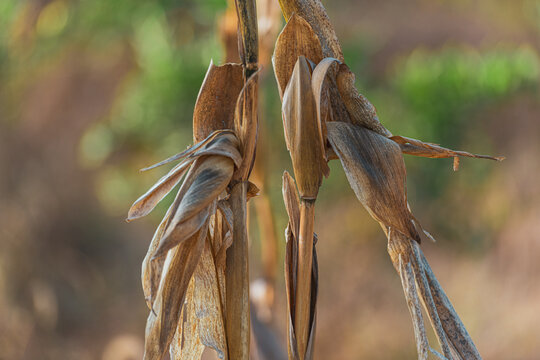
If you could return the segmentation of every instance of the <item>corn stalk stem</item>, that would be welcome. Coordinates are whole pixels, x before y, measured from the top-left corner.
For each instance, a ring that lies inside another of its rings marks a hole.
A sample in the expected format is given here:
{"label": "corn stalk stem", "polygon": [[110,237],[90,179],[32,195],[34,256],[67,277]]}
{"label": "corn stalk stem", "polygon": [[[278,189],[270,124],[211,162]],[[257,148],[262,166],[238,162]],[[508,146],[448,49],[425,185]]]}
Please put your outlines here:
{"label": "corn stalk stem", "polygon": [[246,180],[235,184],[231,191],[230,199],[232,211],[234,216],[233,223],[233,240],[232,244],[227,251],[226,262],[226,331],[229,355],[228,359],[249,360],[250,328],[249,295],[249,275],[248,252],[248,242],[246,222],[246,194],[248,184]]}
{"label": "corn stalk stem", "polygon": [[236,6],[239,23],[239,30],[241,38],[240,49],[240,57],[244,66],[245,75],[246,81],[258,68],[258,32],[256,6],[255,0],[236,0]]}
{"label": "corn stalk stem", "polygon": [[315,207],[314,201],[302,200],[300,207],[300,224],[299,235],[298,262],[295,312],[295,326],[298,348],[300,359],[304,359],[309,339],[310,327],[311,291],[311,286],[313,243],[314,213]]}

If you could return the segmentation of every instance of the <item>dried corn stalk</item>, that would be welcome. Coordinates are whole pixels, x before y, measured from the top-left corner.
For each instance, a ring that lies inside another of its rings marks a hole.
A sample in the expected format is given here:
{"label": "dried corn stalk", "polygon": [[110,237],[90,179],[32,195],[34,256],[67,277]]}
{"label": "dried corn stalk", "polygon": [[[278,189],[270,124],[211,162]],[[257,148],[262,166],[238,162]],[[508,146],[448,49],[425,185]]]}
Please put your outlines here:
{"label": "dried corn stalk", "polygon": [[[277,40],[273,61],[275,74],[283,104],[282,108],[286,140],[291,156],[300,194],[299,200],[290,194],[294,185],[288,175],[284,176],[284,195],[290,220],[287,232],[287,251],[286,276],[290,319],[289,344],[289,358],[294,359],[311,359],[313,342],[315,303],[314,293],[308,290],[315,280],[309,275],[316,272],[315,266],[308,275],[304,261],[311,256],[311,248],[302,250],[302,236],[306,242],[308,232],[312,233],[312,223],[306,227],[306,219],[312,219],[299,210],[307,200],[314,201],[323,175],[327,174],[326,161],[339,157],[352,189],[373,218],[379,222],[388,238],[388,250],[394,266],[400,275],[413,322],[419,359],[426,359],[430,353],[445,359],[481,359],[478,351],[432,272],[419,247],[422,231],[429,237],[411,213],[405,190],[406,173],[402,153],[434,158],[452,157],[456,171],[461,156],[502,160],[498,158],[447,149],[436,145],[400,136],[393,136],[380,122],[373,106],[354,86],[354,75],[345,64],[339,43],[320,0],[279,0],[287,23]],[[421,299],[442,350],[442,355],[431,349],[428,343],[421,312]]]}
{"label": "dried corn stalk", "polygon": [[145,359],[164,359],[168,350],[172,359],[199,359],[205,347],[213,348],[220,359],[249,359],[249,314],[246,217],[246,201],[259,191],[248,179],[254,161],[257,129],[257,89],[258,85],[256,16],[253,2],[238,0],[237,4],[243,42],[243,64],[210,65],[198,96],[194,111],[193,121],[194,145],[180,153],[147,169],[175,161],[181,161],[132,205],[128,215],[128,221],[147,215],[175,187],[183,180],[176,197],[155,233],[142,266],[143,289],[150,312],[147,322],[145,348]]}

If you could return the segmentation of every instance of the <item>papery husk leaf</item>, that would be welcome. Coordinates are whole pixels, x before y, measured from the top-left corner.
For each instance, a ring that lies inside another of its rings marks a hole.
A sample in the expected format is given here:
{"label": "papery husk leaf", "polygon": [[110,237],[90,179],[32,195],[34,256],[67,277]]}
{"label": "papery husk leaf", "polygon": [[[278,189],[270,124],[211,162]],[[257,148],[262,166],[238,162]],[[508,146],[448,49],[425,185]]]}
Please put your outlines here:
{"label": "papery husk leaf", "polygon": [[322,181],[322,177],[329,174],[329,169],[325,158],[324,143],[320,127],[317,120],[316,105],[311,86],[311,76],[309,66],[305,58],[300,56],[295,66],[290,80],[283,97],[282,111],[286,144],[291,156],[299,192],[301,197],[307,199],[316,199]]}
{"label": "papery husk leaf", "polygon": [[398,272],[401,280],[404,293],[411,316],[412,320],[418,355],[419,360],[427,360],[429,353],[429,345],[424,325],[421,305],[417,295],[413,271],[410,263],[405,264],[399,255],[399,268]]}
{"label": "papery husk leaf", "polygon": [[231,132],[224,132],[216,137],[210,142],[201,149],[195,152],[192,156],[197,157],[209,155],[218,155],[226,157],[232,159],[236,167],[240,167],[242,163],[242,156],[239,151],[240,145],[239,140],[236,135]]}
{"label": "papery husk leaf", "polygon": [[184,302],[187,289],[191,278],[199,261],[204,245],[207,230],[204,226],[200,231],[174,249],[174,253],[160,286],[154,306],[155,312],[151,311],[147,321],[145,345],[145,354],[144,358],[147,360],[160,360],[164,357],[175,334]]}
{"label": "papery husk leaf", "polygon": [[[285,277],[287,301],[287,307],[288,349],[289,359],[294,360],[300,360],[293,319],[296,317],[294,312],[296,300],[295,301],[296,287],[296,275],[298,263],[298,242],[290,228],[290,223],[286,230],[286,237],[287,241],[285,259]],[[309,360],[313,359],[316,324],[316,308],[318,289],[318,263],[315,245],[316,241],[316,236],[314,236],[314,242],[312,260],[311,294],[310,311],[310,333],[305,353],[304,360]]]}
{"label": "papery husk leaf", "polygon": [[259,70],[251,75],[242,89],[237,99],[234,117],[234,130],[240,142],[240,147],[243,158],[243,161],[239,167],[235,175],[235,179],[247,180],[252,169],[255,158],[255,152],[258,128],[257,114],[258,92],[258,82]]}
{"label": "papery husk leaf", "polygon": [[200,338],[199,333],[199,322],[196,316],[195,305],[193,298],[195,289],[194,279],[192,277],[186,295],[186,300],[182,310],[176,333],[170,346],[170,358],[173,360],[201,360],[205,347]]}
{"label": "papery husk leaf", "polygon": [[272,60],[281,99],[282,98],[296,63],[299,56],[303,56],[316,64],[323,60],[323,55],[320,42],[310,25],[301,17],[297,15],[292,15],[278,37],[275,47],[274,54]]}
{"label": "papery husk leaf", "polygon": [[315,101],[317,117],[319,127],[319,131],[323,140],[321,143],[322,151],[326,161],[328,161],[326,154],[325,144],[327,136],[326,123],[328,121],[332,121],[332,112],[333,110],[332,101],[337,99],[330,99],[330,90],[334,83],[331,78],[327,76],[335,64],[340,62],[338,59],[332,58],[324,58],[314,69],[312,75],[312,89]]}
{"label": "papery husk leaf", "polygon": [[142,283],[143,291],[148,307],[152,310],[153,298],[154,294],[156,293],[160,282],[163,266],[165,259],[161,259],[160,261],[152,261],[152,260],[164,233],[172,212],[173,206],[171,205],[155,232],[146,255],[142,263],[141,279]]}
{"label": "papery husk leaf", "polygon": [[[160,247],[165,247],[165,244],[171,242],[168,246],[174,246],[183,239],[174,235],[174,233],[181,224],[205,208],[217,198],[230,182],[234,169],[233,161],[230,158],[222,156],[208,156],[197,160],[193,172],[189,173],[182,187],[186,187],[185,194],[180,198],[180,202],[171,219],[166,232],[161,241]],[[183,229],[179,231],[183,234]]]}
{"label": "papery husk leaf", "polygon": [[358,126],[341,122],[331,122],[327,124],[328,138],[334,150],[338,155],[342,164],[349,182],[357,197],[374,219],[420,242],[420,237],[414,226],[413,219],[407,205],[405,184],[406,180],[406,172],[400,148],[395,142],[368,129]]}
{"label": "papery husk leaf", "polygon": [[141,217],[145,216],[152,211],[159,202],[178,184],[192,162],[184,162],[177,165],[153,185],[152,188],[136,200],[129,210],[127,220],[128,222]]}
{"label": "papery husk leaf", "polygon": [[496,157],[485,155],[474,154],[467,152],[448,149],[432,143],[423,142],[419,140],[401,136],[393,136],[389,138],[399,144],[403,153],[422,157],[433,158],[454,158],[454,162],[453,167],[456,172],[459,167],[459,156],[477,158],[488,159],[497,161],[501,161],[505,159],[504,157]]}
{"label": "papery husk leaf", "polygon": [[304,18],[312,27],[321,44],[324,57],[333,57],[343,61],[343,54],[337,36],[326,12],[320,0],[279,0],[280,5],[285,19],[289,21],[294,15]]}
{"label": "papery husk leaf", "polygon": [[215,350],[219,359],[225,359],[227,352],[224,323],[224,311],[222,301],[220,294],[221,290],[219,284],[216,266],[209,241],[207,241],[198,266],[194,274],[194,292],[193,301],[195,305],[194,310],[199,323],[199,337],[204,345]]}
{"label": "papery husk leaf", "polygon": [[171,249],[187,239],[200,230],[203,225],[208,221],[210,214],[215,208],[215,202],[202,209],[197,213],[183,221],[175,225],[173,229],[167,231],[165,235],[162,238],[158,247],[155,252],[152,260],[157,260],[167,253]]}
{"label": "papery husk leaf", "polygon": [[164,236],[165,236],[170,228],[171,221],[174,215],[177,211],[183,197],[192,184],[196,172],[202,161],[196,160],[192,165],[173,202],[168,209],[164,218],[154,236],[142,264],[142,269],[143,289],[148,306],[152,309],[156,292],[161,281],[161,277],[166,259],[162,256],[156,258],[155,256]]}
{"label": "papery husk leaf", "polygon": [[203,140],[198,142],[193,145],[188,147],[187,149],[164,160],[150,166],[144,168],[140,171],[147,171],[166,164],[172,162],[186,158],[192,156],[196,152],[201,149],[206,145],[214,140],[214,138],[223,134],[234,134],[233,130],[216,130],[209,135]]}
{"label": "papery husk leaf", "polygon": [[[288,347],[289,359],[300,360],[300,354],[297,343],[294,325],[295,313],[297,279],[298,263],[298,236],[300,224],[300,199],[298,196],[293,178],[285,171],[283,175],[283,186],[282,191],[287,212],[289,216],[289,223],[285,232],[286,241],[285,268],[285,280],[287,300],[288,330]],[[311,280],[310,319],[310,333],[308,341],[304,359],[312,359],[316,324],[316,306],[318,287],[318,265],[315,245],[317,241],[317,236],[313,233],[312,273]]]}
{"label": "papery husk leaf", "polygon": [[300,218],[300,210],[299,205],[300,201],[294,180],[286,170],[283,174],[282,184],[283,184],[282,192],[286,209],[289,219],[290,226],[292,231],[295,238],[298,238],[299,234]]}
{"label": "papery husk leaf", "polygon": [[234,117],[235,106],[238,96],[244,85],[243,76],[243,68],[241,64],[225,64],[220,66],[216,66],[211,62],[197,98],[193,115],[193,125],[194,141],[198,142],[205,138],[214,131],[222,129],[233,129]]}
{"label": "papery husk leaf", "polygon": [[[416,292],[409,292],[409,296],[419,302],[418,295],[420,295],[430,321],[443,352],[444,356],[427,346],[428,351],[441,359],[479,360],[481,357],[468,333],[434,275],[418,244],[399,232],[395,232],[381,224],[388,237],[388,252],[397,271],[401,273],[400,262],[412,269],[417,287]],[[413,323],[416,327],[423,326],[418,320],[413,316]],[[419,343],[417,338],[417,346],[424,348],[426,339]]]}
{"label": "papery husk leaf", "polygon": [[375,107],[370,103],[368,99],[359,93],[355,86],[355,76],[345,64],[340,64],[339,70],[336,83],[340,94],[350,116],[351,122],[356,125],[361,125],[383,136],[390,136],[391,134],[380,122],[377,115]]}

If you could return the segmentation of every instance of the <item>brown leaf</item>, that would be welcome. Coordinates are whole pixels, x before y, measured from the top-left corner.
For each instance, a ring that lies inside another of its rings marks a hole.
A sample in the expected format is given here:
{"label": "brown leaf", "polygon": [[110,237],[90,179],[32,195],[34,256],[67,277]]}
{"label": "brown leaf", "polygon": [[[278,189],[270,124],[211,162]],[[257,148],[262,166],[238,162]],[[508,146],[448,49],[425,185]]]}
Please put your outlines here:
{"label": "brown leaf", "polygon": [[325,10],[320,0],[280,0],[279,2],[283,13],[286,20],[295,16],[300,16],[306,20],[313,28],[314,31],[320,40],[324,57],[333,57],[343,61],[343,54],[336,34]]}
{"label": "brown leaf", "polygon": [[138,199],[134,203],[129,210],[127,220],[128,222],[141,217],[145,216],[152,211],[159,202],[178,184],[190,165],[191,165],[191,162],[182,162],[174,167],[169,173],[164,176],[149,190]]}
{"label": "brown leaf", "polygon": [[311,76],[309,66],[305,58],[300,56],[295,66],[290,80],[283,97],[282,110],[286,144],[291,156],[300,196],[306,199],[315,199],[322,181],[322,177],[330,172],[325,158],[324,143],[320,127],[317,120],[315,101],[311,86]]}
{"label": "brown leaf", "polygon": [[251,171],[255,157],[255,150],[257,138],[258,127],[257,114],[258,92],[258,82],[259,70],[251,75],[237,98],[234,116],[234,130],[240,142],[241,151],[243,158],[243,162],[239,167],[235,175],[235,179],[243,180],[247,180]]}
{"label": "brown leaf", "polygon": [[308,23],[301,17],[297,15],[292,15],[277,39],[272,60],[275,74],[278,85],[280,96],[282,98],[296,63],[299,56],[303,56],[310,60],[316,64],[320,62],[323,58],[322,50],[319,40]]}
{"label": "brown leaf", "polygon": [[195,152],[191,157],[198,157],[208,155],[219,155],[231,158],[234,162],[235,166],[239,168],[242,163],[242,156],[239,151],[240,143],[239,145],[239,140],[235,134],[231,132],[223,132],[215,137],[212,141],[207,144],[201,149]]}
{"label": "brown leaf", "polygon": [[160,259],[160,261],[151,261],[158,247],[172,213],[173,205],[171,205],[166,214],[159,225],[154,234],[148,250],[143,261],[142,266],[141,278],[144,296],[150,311],[153,307],[153,298],[158,288],[161,277],[163,266],[165,259]]}
{"label": "brown leaf", "polygon": [[216,267],[209,242],[207,241],[198,266],[194,274],[194,294],[193,298],[195,314],[199,323],[199,337],[204,345],[215,350],[219,359],[225,359],[227,352],[227,346],[225,336],[223,303],[220,294],[221,290]]}
{"label": "brown leaf", "polygon": [[454,161],[453,165],[454,171],[457,171],[459,167],[459,157],[457,156],[487,159],[501,161],[505,159],[504,157],[495,157],[484,155],[478,155],[463,151],[458,151],[445,148],[438,145],[402,136],[393,136],[389,138],[399,144],[403,153],[418,156],[432,158],[449,158],[453,157]]}
{"label": "brown leaf", "polygon": [[203,214],[192,222],[184,223],[189,219],[199,213],[217,199],[218,195],[223,191],[230,182],[234,168],[233,162],[230,158],[222,156],[209,156],[199,158],[194,165],[194,170],[187,175],[181,190],[183,194],[177,207],[174,211],[174,213],[159,246],[159,255],[161,255],[168,249],[175,246],[180,242],[184,240],[186,235],[190,233],[193,229],[188,227],[187,229],[181,228],[183,226],[195,226],[203,222],[202,218]]}
{"label": "brown leaf", "polygon": [[[287,313],[288,319],[287,323],[288,335],[288,347],[289,359],[296,360],[300,360],[300,353],[298,347],[294,325],[295,312],[296,277],[298,262],[298,242],[290,228],[290,223],[286,230],[286,237],[287,241],[285,259],[285,279],[287,302]],[[318,288],[318,264],[315,244],[313,248],[312,275],[311,280],[310,321],[310,332],[306,350],[304,360],[309,360],[313,359],[313,354],[315,337],[316,321],[316,311]],[[316,236],[314,236],[314,245],[316,242]]]}
{"label": "brown leaf", "polygon": [[145,345],[145,359],[150,360],[162,360],[171,342],[176,331],[188,286],[191,278],[199,261],[204,245],[207,229],[204,228],[189,239],[183,242],[175,248],[169,265],[166,269],[166,273],[160,285],[155,305],[156,312],[151,311],[147,321]]}
{"label": "brown leaf", "polygon": [[345,64],[340,64],[340,68],[337,77],[337,81],[336,81],[339,92],[349,114],[353,124],[363,126],[383,136],[390,136],[391,134],[380,122],[376,113],[376,109],[369,101],[369,100],[359,93],[355,86],[355,76]]}
{"label": "brown leaf", "polygon": [[330,98],[331,90],[335,83],[330,76],[328,76],[331,69],[335,69],[334,65],[340,61],[334,58],[325,58],[314,68],[312,76],[312,89],[315,101],[318,124],[320,133],[323,140],[321,143],[324,159],[327,161],[325,145],[327,136],[326,123],[328,121],[332,121],[333,116],[332,112],[338,107],[331,105],[341,100],[336,98],[332,99]]}
{"label": "brown leaf", "polygon": [[419,242],[420,238],[414,226],[413,219],[407,205],[405,184],[406,180],[406,171],[399,146],[389,139],[363,127],[341,122],[332,122],[327,124],[328,130],[328,139],[341,161],[349,182],[357,197],[374,219],[394,229]]}
{"label": "brown leaf", "polygon": [[169,163],[178,160],[185,158],[192,155],[197,151],[203,148],[207,144],[213,140],[216,136],[229,133],[234,134],[233,130],[217,130],[207,136],[204,140],[200,141],[192,146],[190,146],[185,150],[153,165],[148,166],[140,170],[143,171],[147,171]]}
{"label": "brown leaf", "polygon": [[195,106],[193,116],[193,121],[194,141],[198,142],[205,138],[215,130],[226,129],[233,129],[235,105],[239,94],[244,85],[243,78],[243,69],[241,64],[225,64],[220,66],[216,66],[211,62],[205,78],[201,87]]}
{"label": "brown leaf", "polygon": [[286,170],[283,174],[283,185],[282,192],[287,213],[288,213],[289,221],[294,237],[298,238],[299,234],[300,218],[300,199],[299,199],[294,180]]}

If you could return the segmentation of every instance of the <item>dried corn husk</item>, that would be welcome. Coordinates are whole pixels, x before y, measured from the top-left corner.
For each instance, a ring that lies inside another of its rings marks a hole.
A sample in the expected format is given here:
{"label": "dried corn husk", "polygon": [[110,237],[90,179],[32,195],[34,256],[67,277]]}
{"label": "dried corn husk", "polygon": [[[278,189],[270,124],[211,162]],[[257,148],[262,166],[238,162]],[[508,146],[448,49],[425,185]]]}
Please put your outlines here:
{"label": "dried corn husk", "polygon": [[311,78],[310,69],[305,57],[300,56],[295,66],[290,80],[284,92],[282,110],[284,125],[286,145],[291,155],[294,171],[297,178],[300,196],[306,199],[316,199],[323,175],[328,176],[329,169],[326,161],[322,130],[318,124],[316,107],[311,85]]}
{"label": "dried corn husk", "polygon": [[295,316],[297,283],[298,259],[299,253],[298,248],[298,244],[300,228],[300,200],[297,193],[294,181],[288,173],[284,171],[283,180],[283,196],[289,218],[289,223],[285,232],[286,241],[285,268],[285,280],[287,300],[288,330],[288,349],[289,359],[296,360],[304,359],[309,360],[313,359],[313,354],[316,324],[316,308],[318,288],[318,265],[315,245],[316,241],[316,236],[313,237],[314,242],[312,258],[311,295],[309,306],[310,310],[309,333],[306,349],[299,349],[299,345],[297,339],[297,334],[294,320]]}
{"label": "dried corn husk", "polygon": [[404,234],[410,238],[420,241],[420,237],[414,225],[412,215],[408,209],[405,189],[406,173],[405,167],[399,146],[389,139],[363,127],[341,122],[332,122],[327,124],[328,130],[328,138],[334,150],[340,159],[350,184],[357,197],[374,219]]}

